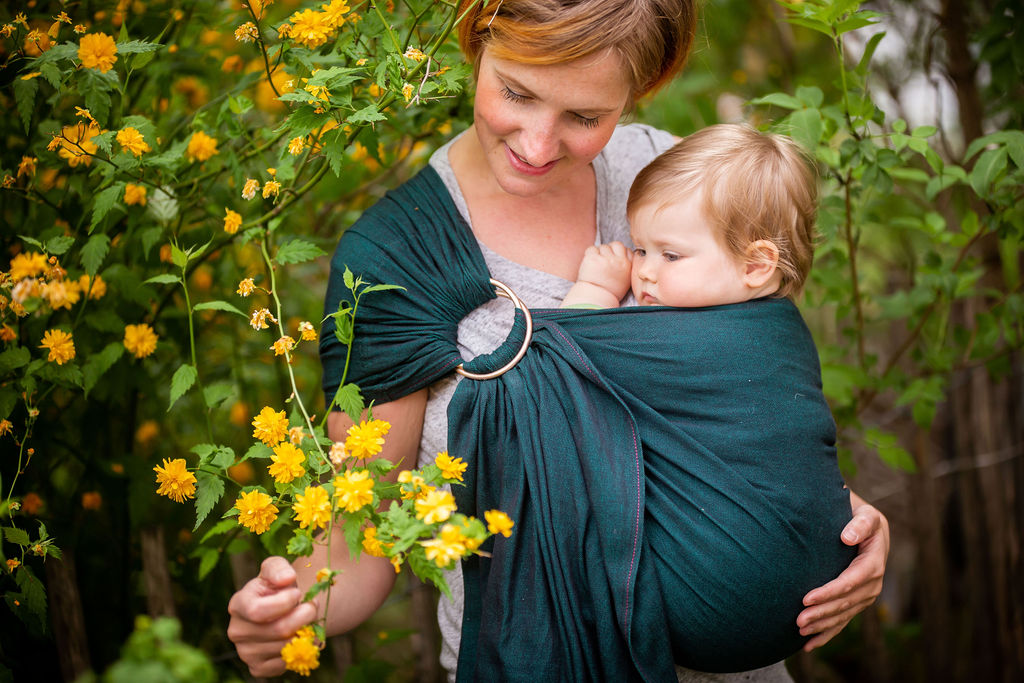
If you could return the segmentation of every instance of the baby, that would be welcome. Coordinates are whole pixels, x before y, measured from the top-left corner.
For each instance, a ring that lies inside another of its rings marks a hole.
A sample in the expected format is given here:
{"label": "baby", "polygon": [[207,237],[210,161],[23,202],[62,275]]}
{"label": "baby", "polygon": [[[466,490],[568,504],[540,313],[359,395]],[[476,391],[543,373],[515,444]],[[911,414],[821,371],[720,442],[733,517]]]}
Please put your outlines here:
{"label": "baby", "polygon": [[796,144],[784,136],[760,133],[747,126],[724,124],[711,126],[689,136],[658,157],[639,173],[631,187],[627,207],[634,250],[618,242],[587,248],[577,279],[563,302],[563,307],[616,308],[630,289],[640,306],[702,307],[736,303],[763,297],[792,297],[800,292],[812,264],[816,192],[813,173]]}

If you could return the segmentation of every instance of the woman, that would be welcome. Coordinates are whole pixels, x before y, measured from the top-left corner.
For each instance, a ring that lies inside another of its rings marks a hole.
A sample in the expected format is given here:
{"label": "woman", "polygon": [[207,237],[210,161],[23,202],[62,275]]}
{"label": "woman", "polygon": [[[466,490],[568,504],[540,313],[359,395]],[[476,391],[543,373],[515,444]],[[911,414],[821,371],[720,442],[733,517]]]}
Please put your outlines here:
{"label": "woman", "polygon": [[[460,45],[477,70],[474,126],[434,154],[430,162],[477,240],[491,275],[509,285],[530,308],[556,307],[574,280],[585,249],[593,244],[628,239],[624,201],[634,174],[675,141],[672,135],[644,126],[616,126],[635,100],[669,80],[683,63],[693,38],[696,16],[694,0],[505,0],[472,9],[460,27]],[[268,558],[259,575],[231,598],[229,636],[254,676],[281,674],[280,648],[297,629],[318,617],[318,606],[300,602],[303,590],[326,560],[322,546],[312,560],[302,559],[293,567],[281,558]],[[879,512],[854,495],[854,517],[843,533],[843,543],[860,546],[857,558],[836,580],[807,594],[797,623],[811,650],[827,641],[877,597],[888,549],[888,526]],[[383,455],[396,463],[429,462],[446,446],[446,409],[457,380],[449,375],[431,386],[375,406],[374,415],[393,424]],[[357,563],[347,558],[344,542],[336,542],[332,566],[342,570],[332,594],[328,633],[342,633],[360,624],[380,606],[394,582],[394,572],[386,559],[363,556]],[[489,351],[504,339],[508,324],[497,300],[469,314],[459,326],[459,347],[467,359]],[[443,641],[442,663],[454,676],[462,615],[461,576],[448,577],[456,598],[438,605]],[[787,680],[780,664],[754,672],[753,681]],[[342,439],[349,422],[338,412],[327,422],[332,439]],[[329,343],[323,351],[326,389],[335,373],[335,358]],[[681,680],[702,680],[703,674],[682,671]],[[336,295],[329,292],[327,309],[335,310]]]}

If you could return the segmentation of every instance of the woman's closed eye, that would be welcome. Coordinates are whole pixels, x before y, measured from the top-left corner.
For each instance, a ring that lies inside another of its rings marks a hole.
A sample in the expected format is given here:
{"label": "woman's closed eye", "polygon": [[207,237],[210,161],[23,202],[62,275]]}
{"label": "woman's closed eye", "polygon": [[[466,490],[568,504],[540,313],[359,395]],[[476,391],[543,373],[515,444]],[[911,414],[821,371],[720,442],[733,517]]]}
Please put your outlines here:
{"label": "woman's closed eye", "polygon": [[587,128],[591,128],[596,127],[599,123],[599,117],[587,117],[577,113],[572,113],[574,120],[581,125]]}
{"label": "woman's closed eye", "polygon": [[516,103],[522,103],[528,101],[528,97],[512,90],[507,85],[503,87],[501,92],[503,97],[507,100]]}

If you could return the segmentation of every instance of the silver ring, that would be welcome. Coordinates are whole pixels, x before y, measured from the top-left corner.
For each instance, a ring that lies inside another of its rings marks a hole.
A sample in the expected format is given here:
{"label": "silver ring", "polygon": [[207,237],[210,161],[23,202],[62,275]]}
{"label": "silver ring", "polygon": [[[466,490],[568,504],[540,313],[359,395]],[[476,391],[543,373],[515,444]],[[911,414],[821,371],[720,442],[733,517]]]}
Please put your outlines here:
{"label": "silver ring", "polygon": [[521,310],[525,319],[525,333],[522,345],[513,358],[501,368],[489,373],[474,373],[464,369],[464,363],[460,363],[455,369],[455,372],[467,378],[477,380],[489,380],[500,376],[512,368],[523,358],[531,342],[533,329],[532,318],[529,310],[508,286],[501,282],[492,278],[488,281],[495,287],[497,295],[507,298],[514,304],[515,308]]}

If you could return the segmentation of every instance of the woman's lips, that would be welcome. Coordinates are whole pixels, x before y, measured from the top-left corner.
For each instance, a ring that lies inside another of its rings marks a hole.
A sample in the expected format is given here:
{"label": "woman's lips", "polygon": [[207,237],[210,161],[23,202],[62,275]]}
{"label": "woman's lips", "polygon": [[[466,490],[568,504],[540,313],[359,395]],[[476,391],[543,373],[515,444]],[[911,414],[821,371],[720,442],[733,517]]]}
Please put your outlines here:
{"label": "woman's lips", "polygon": [[511,149],[506,143],[504,146],[509,163],[514,170],[522,174],[536,176],[544,175],[552,169],[557,162],[557,160],[550,161],[542,166],[535,166],[527,162],[514,152]]}

